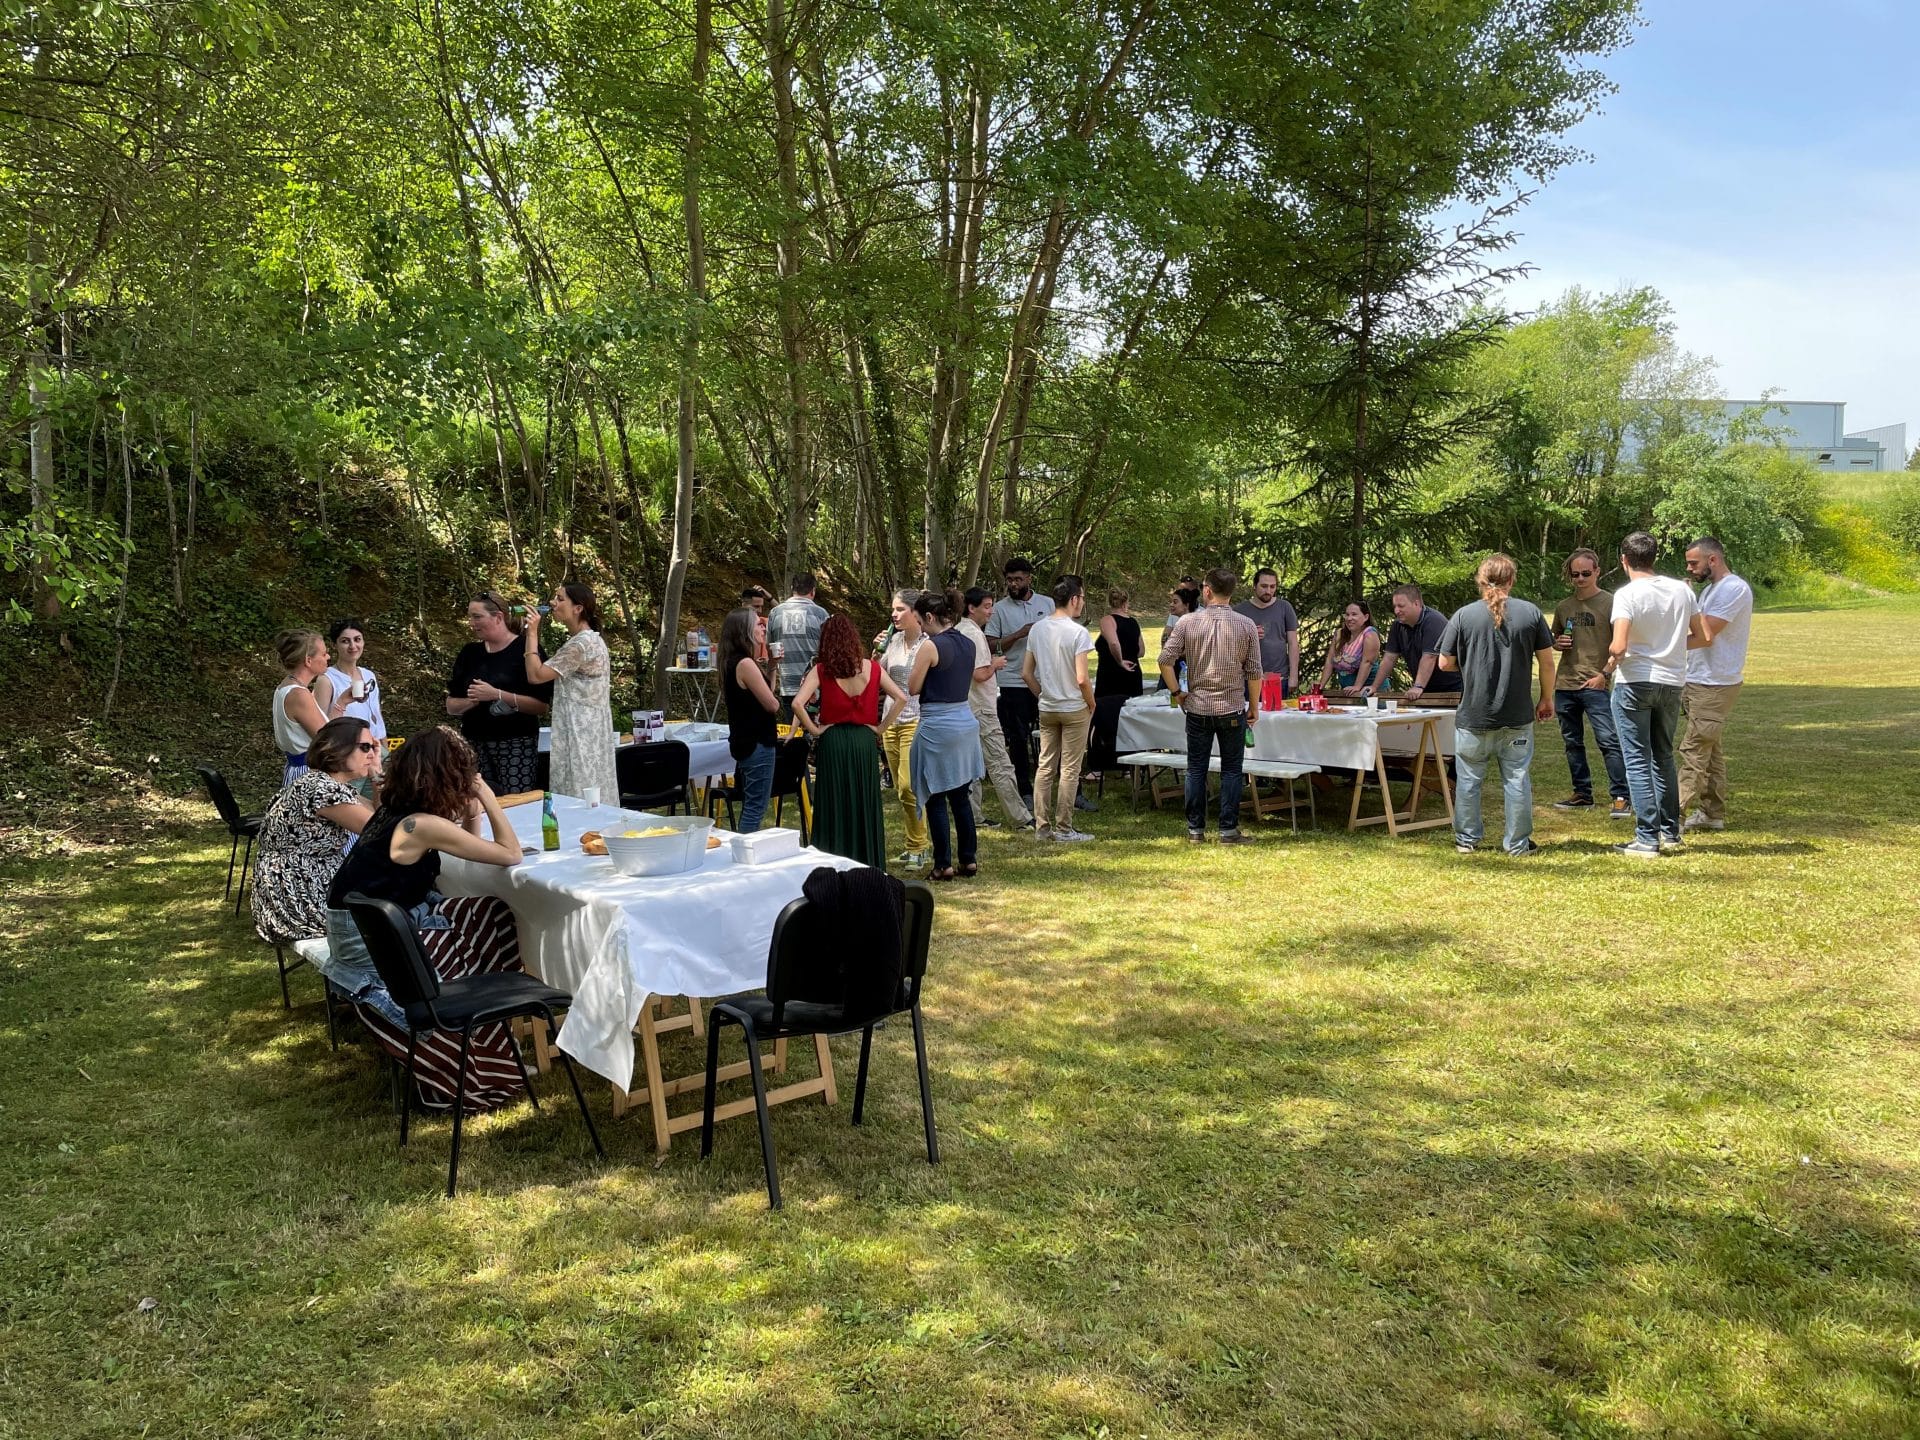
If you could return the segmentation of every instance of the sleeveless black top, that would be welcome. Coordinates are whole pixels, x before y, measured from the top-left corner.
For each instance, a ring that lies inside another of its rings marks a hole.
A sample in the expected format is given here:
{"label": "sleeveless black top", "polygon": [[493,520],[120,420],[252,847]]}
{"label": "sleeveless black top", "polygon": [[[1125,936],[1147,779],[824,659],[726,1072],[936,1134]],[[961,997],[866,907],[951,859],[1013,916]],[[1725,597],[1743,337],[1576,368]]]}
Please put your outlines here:
{"label": "sleeveless black top", "polygon": [[1094,685],[1096,699],[1107,696],[1119,695],[1131,698],[1141,695],[1144,689],[1144,678],[1140,669],[1128,670],[1120,663],[1122,659],[1138,664],[1142,651],[1141,629],[1136,619],[1127,616],[1113,615],[1113,619],[1117,637],[1120,643],[1120,654],[1116,656],[1111,651],[1103,634],[1096,639],[1095,649],[1098,662]]}
{"label": "sleeveless black top", "polygon": [[737,682],[737,662],[728,665],[721,678],[729,726],[729,747],[732,757],[737,761],[746,760],[760,745],[773,746],[778,740],[776,713],[767,711],[751,691]]}
{"label": "sleeveless black top", "polygon": [[441,867],[441,853],[431,849],[412,864],[399,864],[389,856],[394,829],[406,816],[383,807],[376,812],[336,872],[326,896],[330,907],[343,909],[346,896],[358,890],[371,897],[391,900],[408,911],[420,904],[435,887]]}
{"label": "sleeveless black top", "polygon": [[930,668],[923,685],[920,698],[922,705],[964,703],[968,700],[975,657],[974,645],[965,636],[952,628],[930,637],[939,657],[939,664]]}

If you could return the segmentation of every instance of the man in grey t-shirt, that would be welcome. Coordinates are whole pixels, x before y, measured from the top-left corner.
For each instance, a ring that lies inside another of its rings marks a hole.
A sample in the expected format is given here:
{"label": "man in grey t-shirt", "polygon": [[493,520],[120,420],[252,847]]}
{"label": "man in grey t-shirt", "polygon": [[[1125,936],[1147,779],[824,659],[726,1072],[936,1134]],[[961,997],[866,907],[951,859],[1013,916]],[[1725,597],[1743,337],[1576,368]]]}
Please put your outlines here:
{"label": "man in grey t-shirt", "polygon": [[1006,597],[996,603],[984,629],[988,644],[995,653],[1006,656],[1007,666],[999,673],[1000,689],[996,710],[1023,801],[1031,808],[1034,770],[1033,733],[1039,720],[1039,701],[1026,684],[1022,674],[1027,648],[1027,637],[1036,624],[1052,615],[1055,607],[1048,596],[1036,595],[1032,587],[1032,562],[1024,557],[1013,557],[1003,567],[1007,588]]}
{"label": "man in grey t-shirt", "polygon": [[[1436,649],[1439,669],[1460,674],[1462,694],[1455,718],[1456,771],[1455,810],[1456,849],[1465,854],[1476,850],[1482,837],[1481,794],[1489,766],[1498,771],[1503,783],[1505,815],[1503,845],[1508,855],[1529,855],[1539,848],[1532,838],[1532,792],[1530,772],[1534,722],[1553,716],[1554,659],[1553,638],[1537,605],[1510,595],[1516,572],[1512,559],[1498,553],[1483,561],[1475,577],[1483,599],[1459,610],[1446,625]],[[1536,663],[1540,672],[1537,701],[1531,684]]]}
{"label": "man in grey t-shirt", "polygon": [[773,608],[767,618],[767,641],[770,652],[776,644],[781,650],[774,662],[776,674],[776,692],[781,702],[783,716],[790,716],[791,700],[817,656],[820,629],[828,614],[815,600],[816,582],[812,573],[802,573],[793,578],[790,598]]}
{"label": "man in grey t-shirt", "polygon": [[1273,568],[1262,568],[1255,573],[1252,599],[1233,605],[1234,611],[1252,621],[1260,638],[1260,660],[1263,673],[1282,675],[1286,694],[1291,695],[1298,690],[1300,641],[1298,614],[1287,600],[1278,597],[1279,577]]}

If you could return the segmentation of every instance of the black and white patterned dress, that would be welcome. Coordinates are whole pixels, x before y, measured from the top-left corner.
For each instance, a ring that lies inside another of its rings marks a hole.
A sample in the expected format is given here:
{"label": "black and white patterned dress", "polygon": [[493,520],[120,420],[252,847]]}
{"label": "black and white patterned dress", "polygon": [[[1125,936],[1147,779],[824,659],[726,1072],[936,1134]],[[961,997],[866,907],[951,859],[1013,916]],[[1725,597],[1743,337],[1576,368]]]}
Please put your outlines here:
{"label": "black and white patterned dress", "polygon": [[287,941],[325,935],[327,928],[327,890],[343,858],[343,847],[349,832],[317,813],[321,808],[365,802],[348,786],[321,771],[309,770],[301,773],[270,803],[258,840],[251,902],[254,921],[264,936]]}

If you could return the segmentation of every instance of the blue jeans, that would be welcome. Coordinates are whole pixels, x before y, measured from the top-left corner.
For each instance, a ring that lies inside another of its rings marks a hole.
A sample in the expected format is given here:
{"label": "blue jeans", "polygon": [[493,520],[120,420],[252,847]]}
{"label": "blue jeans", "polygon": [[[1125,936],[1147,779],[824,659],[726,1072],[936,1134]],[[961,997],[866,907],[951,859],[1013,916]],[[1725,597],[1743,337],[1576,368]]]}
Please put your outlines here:
{"label": "blue jeans", "polygon": [[758,745],[744,760],[736,761],[736,783],[740,786],[742,795],[739,833],[748,834],[758,831],[769,801],[774,776],[776,756],[775,746]]}
{"label": "blue jeans", "polygon": [[1238,831],[1242,784],[1246,718],[1244,710],[1221,716],[1198,715],[1190,712],[1185,715],[1188,762],[1185,783],[1186,822],[1190,833],[1204,833],[1209,770],[1214,740],[1218,739],[1221,761],[1221,781],[1218,824],[1223,835]]}
{"label": "blue jeans", "polygon": [[928,797],[925,808],[931,840],[935,869],[944,871],[953,865],[949,834],[949,808],[958,835],[959,865],[968,866],[977,864],[977,831],[968,786],[962,786],[950,791],[937,793]]}
{"label": "blue jeans", "polygon": [[1510,854],[1524,851],[1532,837],[1533,803],[1530,769],[1534,747],[1533,728],[1529,726],[1475,732],[1456,728],[1455,830],[1457,842],[1477,846],[1485,833],[1482,821],[1482,789],[1490,767],[1500,773],[1504,797],[1504,849]]}
{"label": "blue jeans", "polygon": [[1613,688],[1612,707],[1636,822],[1635,841],[1653,846],[1663,837],[1677,840],[1680,830],[1679,794],[1675,744],[1681,710],[1682,686],[1648,682],[1618,682]]}
{"label": "blue jeans", "polygon": [[1572,789],[1576,795],[1592,798],[1592,781],[1583,737],[1582,718],[1590,726],[1594,741],[1600,750],[1607,777],[1609,798],[1625,800],[1631,798],[1613,714],[1611,694],[1605,689],[1581,689],[1555,692],[1554,705],[1565,748]]}

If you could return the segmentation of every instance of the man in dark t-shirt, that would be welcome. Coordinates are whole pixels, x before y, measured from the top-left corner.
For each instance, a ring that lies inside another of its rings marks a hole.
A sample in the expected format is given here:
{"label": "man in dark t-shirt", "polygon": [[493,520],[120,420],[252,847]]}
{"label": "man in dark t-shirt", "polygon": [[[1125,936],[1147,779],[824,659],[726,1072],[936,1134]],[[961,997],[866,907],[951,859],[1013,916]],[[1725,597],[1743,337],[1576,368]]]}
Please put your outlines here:
{"label": "man in dark t-shirt", "polygon": [[1409,672],[1408,700],[1417,700],[1426,694],[1457,694],[1461,688],[1460,676],[1437,667],[1437,646],[1447,623],[1447,616],[1424,603],[1420,586],[1410,582],[1395,588],[1391,599],[1395,622],[1390,626],[1385,647],[1373,681],[1361,690],[1367,695],[1385,691],[1396,664],[1404,658]]}
{"label": "man in dark t-shirt", "polygon": [[[1456,849],[1470,854],[1482,839],[1481,792],[1489,768],[1497,769],[1503,783],[1505,816],[1503,847],[1509,855],[1526,856],[1539,848],[1532,838],[1532,792],[1530,772],[1535,721],[1552,717],[1555,670],[1553,639],[1540,609],[1531,602],[1510,595],[1516,572],[1511,558],[1496,554],[1482,563],[1476,577],[1483,599],[1460,609],[1446,625],[1437,647],[1438,666],[1461,677],[1462,695],[1455,717],[1456,788],[1455,797]],[[1537,702],[1531,684],[1536,663],[1541,681]]]}

